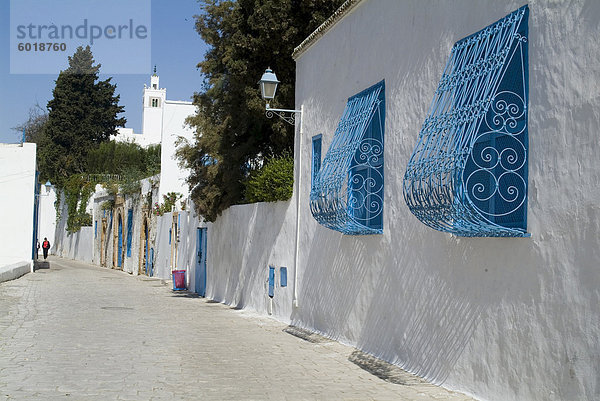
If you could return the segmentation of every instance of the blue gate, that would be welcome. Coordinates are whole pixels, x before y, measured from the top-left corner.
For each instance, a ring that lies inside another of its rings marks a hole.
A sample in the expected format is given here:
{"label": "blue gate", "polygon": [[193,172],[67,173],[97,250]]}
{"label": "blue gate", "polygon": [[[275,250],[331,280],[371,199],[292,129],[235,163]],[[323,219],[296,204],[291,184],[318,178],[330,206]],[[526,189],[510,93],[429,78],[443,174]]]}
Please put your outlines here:
{"label": "blue gate", "polygon": [[118,224],[118,248],[117,261],[117,265],[118,267],[122,267],[123,252],[123,224],[122,217],[119,213]]}
{"label": "blue gate", "polygon": [[148,277],[150,275],[148,270],[149,268],[149,259],[148,250],[149,252],[148,245],[148,226],[146,222],[144,225],[144,251],[145,269],[145,273]]}
{"label": "blue gate", "polygon": [[197,254],[195,276],[195,290],[199,295],[204,297],[206,293],[206,259],[207,237],[207,228],[197,228],[197,239],[196,246]]}

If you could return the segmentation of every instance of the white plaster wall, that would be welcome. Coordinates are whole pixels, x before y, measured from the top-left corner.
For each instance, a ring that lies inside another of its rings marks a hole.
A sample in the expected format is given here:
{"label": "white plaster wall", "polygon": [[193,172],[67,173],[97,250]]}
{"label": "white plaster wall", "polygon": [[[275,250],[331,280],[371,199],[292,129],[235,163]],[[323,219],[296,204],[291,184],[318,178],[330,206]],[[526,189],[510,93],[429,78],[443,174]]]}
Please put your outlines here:
{"label": "white plaster wall", "polygon": [[[263,314],[271,313],[279,320],[289,323],[292,312],[292,303],[294,287],[295,223],[295,208],[290,206],[294,202],[276,202],[234,206],[224,211],[214,224],[208,225],[207,234],[207,297],[233,306],[256,311]],[[275,287],[272,310],[269,309],[268,284],[269,265],[276,267]],[[280,287],[280,268],[283,266],[288,268],[288,287]]]}
{"label": "white plaster wall", "polygon": [[[39,194],[40,194],[39,200],[38,223],[38,230],[37,237],[40,244],[40,248],[37,254],[42,255],[43,251],[41,247],[42,241],[46,236],[52,245],[55,241],[56,221],[56,209],[54,204],[56,199],[56,192],[53,186],[48,193],[44,184],[40,184]],[[51,249],[49,253],[53,253]]]}
{"label": "white plaster wall", "polygon": [[170,212],[160,216],[156,216],[157,226],[156,236],[154,244],[155,257],[154,266],[154,276],[165,279],[171,279],[171,244],[169,244],[169,230],[172,224],[172,213]]}
{"label": "white plaster wall", "polygon": [[[600,274],[600,166],[597,128],[600,124],[600,45],[600,1],[553,2],[530,0],[529,42],[530,62],[529,136],[530,140],[528,224],[531,239],[457,238],[425,227],[409,212],[402,197],[402,181],[405,169],[453,43],[491,23],[523,5],[515,1],[469,0],[437,2],[382,0],[365,0],[297,59],[296,108],[304,105],[302,147],[296,155],[303,157],[299,281],[299,308],[291,315],[294,323],[312,328],[402,366],[434,381],[488,400],[600,400],[600,321],[598,313]],[[323,156],[328,147],[348,97],[385,78],[386,94],[384,235],[347,237],[318,225],[310,215],[307,198],[310,190],[310,137],[323,132]]]}
{"label": "white plaster wall", "polygon": [[[50,253],[60,257],[82,261],[88,263],[93,263],[94,247],[94,226],[83,227],[77,232],[73,233],[69,233],[66,229],[68,214],[67,206],[64,200],[64,194],[61,192],[60,218],[57,223],[54,238],[54,242],[51,241]],[[91,199],[86,208],[88,210],[92,207],[90,203]]]}
{"label": "white plaster wall", "polygon": [[189,102],[169,101],[165,101],[162,124],[161,161],[161,177],[159,191],[160,199],[169,192],[178,192],[183,194],[184,198],[189,196],[189,190],[185,180],[189,174],[189,170],[178,167],[178,161],[175,157],[176,143],[178,137],[182,137],[188,140],[192,140],[194,131],[189,127],[185,125],[185,118],[196,113],[196,107]]}
{"label": "white plaster wall", "polygon": [[21,144],[0,144],[0,266],[7,265],[23,261],[31,261],[34,231],[34,206],[36,178],[36,145],[32,143]]}
{"label": "white plaster wall", "polygon": [[134,132],[132,128],[117,128],[118,134],[110,137],[111,140],[116,140],[120,142],[130,142],[135,143],[143,147],[145,147],[153,143],[159,143],[159,139],[155,142],[154,142],[146,136],[142,134]]}

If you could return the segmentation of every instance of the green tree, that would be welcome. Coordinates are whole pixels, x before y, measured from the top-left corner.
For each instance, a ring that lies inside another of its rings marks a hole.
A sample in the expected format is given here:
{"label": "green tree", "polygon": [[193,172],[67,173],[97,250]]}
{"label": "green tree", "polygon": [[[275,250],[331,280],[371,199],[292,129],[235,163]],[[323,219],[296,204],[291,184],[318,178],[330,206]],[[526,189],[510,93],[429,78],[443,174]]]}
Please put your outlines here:
{"label": "green tree", "polygon": [[88,156],[87,172],[94,174],[124,174],[133,170],[139,171],[140,179],[160,173],[161,144],[150,145],[146,149],[135,143],[129,142],[122,142],[110,141],[102,143],[96,148],[89,151]]}
{"label": "green tree", "polygon": [[89,47],[78,47],[75,53],[68,58],[69,67],[59,73],[53,93],[53,99],[48,102],[49,117],[42,136],[39,142],[38,163],[42,180],[49,179],[62,189],[70,175],[85,172],[87,164],[87,155],[90,150],[97,148],[100,143],[108,141],[110,136],[118,134],[117,127],[124,126],[126,120],[117,116],[125,110],[118,104],[120,96],[115,94],[116,85],[110,83],[111,78],[102,81],[98,78],[100,65],[95,65],[92,53]]}
{"label": "green tree", "polygon": [[264,160],[293,150],[294,128],[283,122],[266,118],[257,83],[266,67],[271,66],[281,82],[273,107],[291,107],[294,103],[295,63],[291,56],[293,49],[331,15],[342,4],[344,0],[313,0],[309,1],[289,0],[202,0],[201,14],[196,17],[196,30],[209,46],[204,60],[198,64],[205,79],[202,92],[194,94],[194,103],[198,108],[198,113],[187,121],[196,129],[195,142],[178,147],[178,156],[184,166],[192,169],[188,182],[198,212],[211,222],[225,209],[232,205],[244,202],[244,185],[249,174],[260,166]]}
{"label": "green tree", "polygon": [[284,201],[291,198],[293,191],[293,176],[294,162],[293,157],[288,154],[282,156],[273,158],[267,161],[265,165],[259,169],[252,172],[246,184],[246,199],[250,202],[263,202]]}

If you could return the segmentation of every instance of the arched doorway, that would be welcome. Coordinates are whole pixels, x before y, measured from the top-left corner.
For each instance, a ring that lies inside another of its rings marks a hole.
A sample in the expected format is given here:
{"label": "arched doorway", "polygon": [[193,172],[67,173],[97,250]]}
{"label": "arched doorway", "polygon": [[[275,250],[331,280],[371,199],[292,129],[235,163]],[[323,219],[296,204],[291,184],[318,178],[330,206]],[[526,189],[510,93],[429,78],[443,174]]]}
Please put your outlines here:
{"label": "arched doorway", "polygon": [[121,269],[122,269],[123,261],[123,220],[121,215],[119,213],[118,220],[118,246],[117,263],[117,267]]}
{"label": "arched doorway", "polygon": [[123,254],[124,249],[123,242],[124,237],[123,232],[123,211],[119,208],[116,213],[116,220],[114,237],[113,250],[113,268],[121,270],[123,269],[124,253]]}
{"label": "arched doorway", "polygon": [[148,220],[146,215],[143,215],[142,226],[140,237],[140,253],[138,274],[144,274],[149,276],[149,267],[150,259],[148,254],[150,249],[149,244],[149,233],[150,229]]}
{"label": "arched doorway", "polygon": [[108,242],[106,237],[107,231],[107,222],[106,218],[102,218],[101,238],[100,247],[100,260],[101,266],[106,266],[106,254],[105,256],[106,249],[105,251],[106,246],[105,241]]}

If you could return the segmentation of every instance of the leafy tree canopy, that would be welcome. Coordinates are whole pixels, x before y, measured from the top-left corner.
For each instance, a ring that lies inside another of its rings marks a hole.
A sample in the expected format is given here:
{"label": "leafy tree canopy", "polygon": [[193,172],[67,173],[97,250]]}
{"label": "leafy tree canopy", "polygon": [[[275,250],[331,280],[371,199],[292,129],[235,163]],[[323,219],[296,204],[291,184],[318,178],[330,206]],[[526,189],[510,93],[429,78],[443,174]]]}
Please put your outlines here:
{"label": "leafy tree canopy", "polygon": [[342,4],[344,0],[200,0],[202,14],[196,16],[196,29],[209,47],[204,60],[197,64],[205,78],[202,92],[194,94],[194,103],[198,108],[198,113],[187,121],[196,129],[195,143],[180,146],[178,155],[183,165],[192,170],[188,181],[194,202],[200,214],[211,222],[225,209],[232,205],[244,202],[244,185],[250,172],[260,166],[265,159],[293,151],[294,128],[279,120],[270,120],[265,117],[264,104],[259,93],[257,83],[265,69],[270,66],[276,73],[280,82],[276,98],[271,107],[294,107],[295,63],[291,56],[293,49],[331,15]]}
{"label": "leafy tree canopy", "polygon": [[92,53],[89,46],[85,48],[79,46],[75,53],[68,58],[69,67],[59,73],[53,93],[53,99],[49,101],[47,107],[49,111],[48,119],[39,142],[38,161],[42,181],[49,179],[60,188],[64,187],[66,181],[71,174],[83,173],[86,169],[88,152],[98,147],[100,143],[108,141],[110,136],[118,134],[117,127],[124,126],[126,120],[117,116],[125,109],[118,104],[120,96],[115,94],[116,85],[110,83],[111,78],[102,81],[98,80],[100,65],[95,65]]}
{"label": "leafy tree canopy", "polygon": [[89,151],[88,156],[88,161],[87,172],[94,174],[113,174],[122,175],[133,170],[139,172],[139,178],[145,178],[160,173],[161,145],[150,145],[146,149],[135,143],[129,142],[123,142],[110,141],[102,143],[96,148]]}
{"label": "leafy tree canopy", "polygon": [[284,154],[283,156],[270,159],[259,169],[253,171],[247,180],[245,193],[246,199],[250,202],[263,202],[284,201],[291,198],[293,191],[293,175],[294,161],[292,156],[288,154]]}

